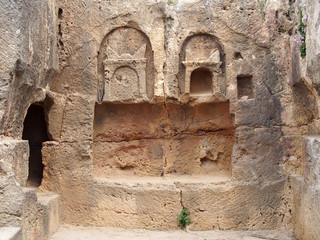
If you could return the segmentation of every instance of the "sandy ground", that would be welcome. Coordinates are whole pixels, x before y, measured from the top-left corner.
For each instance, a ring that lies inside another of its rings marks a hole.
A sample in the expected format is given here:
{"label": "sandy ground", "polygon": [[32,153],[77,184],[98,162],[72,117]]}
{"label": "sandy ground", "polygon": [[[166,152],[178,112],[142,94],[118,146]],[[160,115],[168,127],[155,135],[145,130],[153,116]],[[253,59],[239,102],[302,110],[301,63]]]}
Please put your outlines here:
{"label": "sandy ground", "polygon": [[243,231],[239,232],[235,231],[184,231],[176,230],[166,231],[136,230],[132,230],[109,228],[84,227],[74,226],[69,226],[65,225],[59,229],[60,230],[49,239],[52,240],[129,240],[127,239],[134,240],[294,240],[288,232],[280,231]]}

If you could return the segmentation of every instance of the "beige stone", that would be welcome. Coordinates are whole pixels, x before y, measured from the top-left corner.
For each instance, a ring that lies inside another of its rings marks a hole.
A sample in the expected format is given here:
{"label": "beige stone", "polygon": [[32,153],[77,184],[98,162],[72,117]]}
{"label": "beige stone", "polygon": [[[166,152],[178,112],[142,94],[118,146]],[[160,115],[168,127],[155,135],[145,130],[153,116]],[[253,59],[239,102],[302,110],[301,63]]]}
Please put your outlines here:
{"label": "beige stone", "polygon": [[[319,106],[319,4],[317,0],[282,1],[278,0],[208,0],[145,0],[127,1],[103,0],[58,0],[10,1],[0,0],[3,10],[0,14],[0,141],[0,227],[20,227],[22,239],[45,239],[56,231],[60,223],[96,227],[139,228],[166,230],[178,228],[177,216],[184,207],[190,211],[191,223],[187,230],[277,230],[292,231],[297,239],[319,240],[319,139],[320,129]],[[44,167],[38,188],[24,188],[29,175],[28,166],[34,164],[33,154],[29,156],[26,132],[46,136],[36,145]],[[38,106],[43,112],[43,127],[41,133],[24,123],[30,106]],[[297,42],[300,19],[296,9],[309,19],[305,23],[307,54],[303,60],[300,50],[301,43]],[[260,239],[259,235],[241,233],[234,234],[231,239]],[[267,238],[282,239],[280,235],[271,235]]]}

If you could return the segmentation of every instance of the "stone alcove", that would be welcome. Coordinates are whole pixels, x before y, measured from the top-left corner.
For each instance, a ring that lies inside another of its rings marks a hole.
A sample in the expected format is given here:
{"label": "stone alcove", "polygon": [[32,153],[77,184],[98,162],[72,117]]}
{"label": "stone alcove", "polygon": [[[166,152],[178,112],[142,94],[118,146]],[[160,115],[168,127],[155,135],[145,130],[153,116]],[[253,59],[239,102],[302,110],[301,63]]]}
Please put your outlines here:
{"label": "stone alcove", "polygon": [[205,68],[199,68],[192,71],[190,79],[190,94],[193,95],[208,95],[212,94],[212,72],[209,70]]}
{"label": "stone alcove", "polygon": [[153,96],[153,88],[154,84],[153,73],[153,53],[150,41],[146,35],[140,30],[130,27],[119,27],[108,33],[102,42],[99,53],[98,60],[98,71],[100,75],[98,94],[98,101],[115,102],[134,102],[145,101]]}
{"label": "stone alcove", "polygon": [[254,98],[254,94],[253,77],[250,75],[241,75],[237,76],[237,85],[238,99],[241,100],[245,100]]}
{"label": "stone alcove", "polygon": [[194,176],[227,177],[231,176],[231,158],[234,141],[234,128],[233,121],[229,112],[229,103],[205,103],[194,106],[175,102],[163,104],[142,103],[122,104],[104,102],[95,106],[93,133],[93,164],[95,176],[109,178],[127,176],[152,177],[168,176],[169,177],[186,176],[190,177]]}
{"label": "stone alcove", "polygon": [[[204,102],[193,105],[176,101],[155,103],[150,101],[154,88],[152,71],[153,57],[150,43],[145,34],[134,28],[122,27],[110,32],[103,41],[100,50],[99,67],[103,81],[104,94],[95,106],[93,130],[93,167],[95,176],[101,178],[110,178],[126,176],[153,177],[159,177],[163,176],[174,177],[184,176],[231,177],[231,158],[234,141],[234,129],[233,120],[229,111],[229,102]],[[223,63],[221,59],[223,55],[222,48],[211,35],[201,34],[188,38],[183,49],[184,55],[182,63],[185,67],[184,89],[187,94],[198,96],[223,92],[224,84]]]}
{"label": "stone alcove", "polygon": [[201,96],[202,95],[212,95],[217,93],[225,95],[225,91],[224,60],[224,55],[222,47],[218,41],[212,35],[206,34],[197,34],[187,38],[184,43],[181,50],[180,57],[179,84],[180,94],[185,95]]}

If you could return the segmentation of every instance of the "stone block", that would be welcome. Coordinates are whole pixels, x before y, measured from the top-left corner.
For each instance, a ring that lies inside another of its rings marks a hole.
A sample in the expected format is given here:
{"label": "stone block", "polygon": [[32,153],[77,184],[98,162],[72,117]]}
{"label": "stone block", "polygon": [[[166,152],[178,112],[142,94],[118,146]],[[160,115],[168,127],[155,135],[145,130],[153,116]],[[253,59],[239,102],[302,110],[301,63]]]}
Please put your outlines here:
{"label": "stone block", "polygon": [[254,82],[254,89],[250,95],[256,97],[251,99],[249,97],[244,99],[237,102],[235,116],[235,125],[238,126],[266,127],[268,127],[273,124],[274,125],[280,125],[280,110],[277,104],[277,100],[272,97],[268,89],[265,84],[260,81],[256,78],[253,78]]}
{"label": "stone block", "polygon": [[41,205],[44,210],[43,215],[43,223],[44,235],[46,236],[50,236],[55,233],[58,229],[60,225],[60,214],[61,216],[60,207],[60,202],[59,195],[51,192],[38,192],[37,194],[37,198]]}
{"label": "stone block", "polygon": [[220,130],[233,130],[233,120],[229,112],[229,102],[219,103],[204,103],[196,106],[192,106],[175,102],[164,104],[152,104],[148,103],[132,104],[109,104],[111,103],[96,104],[95,109],[93,128],[93,141],[100,141],[115,142],[132,140],[169,137],[176,137],[188,135],[202,135],[208,132],[212,132]]}
{"label": "stone block", "polygon": [[91,173],[92,175],[91,142],[62,143],[51,141],[53,142],[45,142],[43,145],[42,154],[44,167],[43,178],[41,188],[58,193],[63,189],[68,192],[68,187],[69,182],[80,180],[87,181]]}
{"label": "stone block", "polygon": [[64,117],[64,113],[66,105],[67,97],[63,95],[59,94],[53,94],[53,104],[50,108],[49,112],[48,113],[48,132],[53,140],[59,140],[61,136],[61,131],[63,123]]}
{"label": "stone block", "polygon": [[281,130],[279,127],[267,128],[258,128],[238,127],[236,130],[236,143],[233,150],[232,163],[232,177],[240,181],[258,181],[262,183],[270,180],[275,181],[283,178],[283,153],[284,143],[281,134]]}
{"label": "stone block", "polygon": [[11,172],[13,173],[16,180],[20,185],[21,187],[26,186],[26,182],[28,177],[28,173],[29,165],[28,167],[29,159],[29,148],[28,141],[20,140],[3,140],[5,141],[0,141],[0,159],[3,163],[9,167],[6,171]]}
{"label": "stone block", "polygon": [[229,133],[223,134],[222,132],[215,134],[209,134],[201,136],[190,136],[182,138],[148,139],[120,142],[93,142],[93,163],[95,176],[109,178],[123,176],[153,176],[157,177],[169,175],[179,176],[184,175],[189,176],[202,175],[215,177],[220,176],[231,176],[231,157],[234,141],[233,135]]}
{"label": "stone block", "polygon": [[33,188],[24,188],[23,190],[25,198],[23,209],[22,224],[22,232],[25,239],[46,239],[55,232],[58,228],[60,224],[60,206],[59,197],[57,194],[49,192],[37,192],[37,189]]}
{"label": "stone block", "polygon": [[71,142],[88,140],[92,138],[92,117],[94,113],[94,99],[86,96],[76,95],[72,95],[67,98],[62,121],[61,136],[61,141],[67,141]]}
{"label": "stone block", "polygon": [[21,225],[22,208],[24,199],[21,186],[25,186],[28,175],[28,157],[29,149],[27,141],[5,140],[7,141],[0,141],[0,227],[22,226]]}
{"label": "stone block", "polygon": [[22,236],[21,228],[17,227],[2,227],[4,228],[0,228],[0,239],[3,240],[21,240],[23,239]]}
{"label": "stone block", "polygon": [[98,226],[105,226],[127,228],[169,229],[177,227],[177,222],[176,218],[181,209],[180,200],[180,191],[176,188],[174,184],[162,184],[160,179],[160,181],[142,182],[138,181],[124,182],[97,180],[95,183],[94,205],[91,209],[89,220],[82,219],[88,224]]}
{"label": "stone block", "polygon": [[284,169],[287,174],[292,175],[300,176],[304,176],[306,169],[307,158],[306,151],[306,141],[305,137],[299,136],[286,136],[283,138],[285,146],[283,154],[283,159]]}
{"label": "stone block", "polygon": [[307,137],[306,140],[306,153],[307,157],[306,162],[306,170],[304,176],[304,178],[307,183],[311,185],[316,185],[320,184],[320,138],[318,137]]}
{"label": "stone block", "polygon": [[304,181],[303,177],[291,177],[290,181],[293,187],[294,204],[293,219],[293,228],[295,235],[298,239],[314,240],[318,240],[320,235],[320,208],[319,210],[320,202],[320,189],[318,185],[310,185]]}
{"label": "stone block", "polygon": [[122,228],[172,229],[178,227],[177,216],[185,206],[190,212],[191,224],[188,228],[192,230],[224,229],[251,230],[271,229],[290,226],[292,218],[291,213],[291,206],[286,204],[288,199],[284,196],[286,181],[277,182],[262,186],[255,184],[232,184],[226,180],[190,178],[177,179],[173,178],[138,178],[133,177],[125,179],[106,179],[100,178],[94,180],[90,194],[91,200],[89,205],[78,204],[68,210],[69,212],[66,222],[72,224],[80,224],[86,226],[104,226]]}
{"label": "stone block", "polygon": [[292,218],[290,205],[286,205],[286,201],[284,196],[286,183],[284,180],[279,182],[271,183],[260,186],[255,183],[251,183],[243,185],[241,183],[237,184],[213,184],[209,182],[202,184],[189,184],[183,183],[179,184],[182,194],[182,202],[184,207],[190,211],[190,216],[191,221],[190,230],[210,230],[214,229],[218,230],[250,230],[273,229],[281,227],[286,227],[290,226]]}

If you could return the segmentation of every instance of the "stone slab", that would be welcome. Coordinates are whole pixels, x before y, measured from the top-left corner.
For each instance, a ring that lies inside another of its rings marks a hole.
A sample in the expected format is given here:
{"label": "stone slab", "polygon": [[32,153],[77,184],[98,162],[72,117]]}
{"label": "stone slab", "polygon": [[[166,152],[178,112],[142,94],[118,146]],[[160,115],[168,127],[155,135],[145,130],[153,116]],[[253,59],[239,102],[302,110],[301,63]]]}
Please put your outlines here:
{"label": "stone slab", "polygon": [[83,198],[89,202],[78,201],[78,204],[67,207],[64,213],[66,216],[65,223],[76,225],[104,227],[117,227],[131,229],[138,228],[142,229],[146,228],[157,230],[177,229],[178,225],[177,218],[183,207],[187,208],[190,212],[191,223],[190,230],[251,230],[274,229],[280,227],[289,227],[291,219],[291,206],[287,204],[288,198],[284,195],[286,188],[286,181],[275,182],[264,185],[235,183],[224,178],[206,178],[186,177],[174,178],[148,177],[150,178],[133,177],[126,179],[118,178],[117,180],[113,178],[109,179],[103,178],[95,179],[87,193],[83,192]]}
{"label": "stone slab", "polygon": [[285,231],[245,231],[241,232],[233,231],[185,231],[180,230],[162,231],[151,231],[146,229],[142,230],[132,230],[112,228],[96,228],[68,226],[64,226],[55,234],[49,240],[62,240],[66,239],[71,240],[84,240],[88,239],[93,240],[123,240],[127,239],[136,240],[175,240],[179,239],[198,240],[261,240],[265,239],[282,240],[293,240],[289,232]]}
{"label": "stone slab", "polygon": [[22,239],[21,230],[19,227],[3,227],[5,228],[0,228],[0,240],[20,240]]}
{"label": "stone slab", "polygon": [[59,195],[51,192],[38,192],[37,195],[38,200],[44,209],[44,223],[46,232],[45,234],[49,236],[56,232],[60,225],[60,204]]}
{"label": "stone slab", "polygon": [[14,176],[16,180],[22,187],[26,186],[26,181],[27,181],[29,166],[28,168],[29,156],[29,146],[28,141],[24,140],[2,140],[4,141],[0,141],[0,160],[4,162],[4,164],[8,166],[7,167],[6,171],[9,172],[13,172]]}

